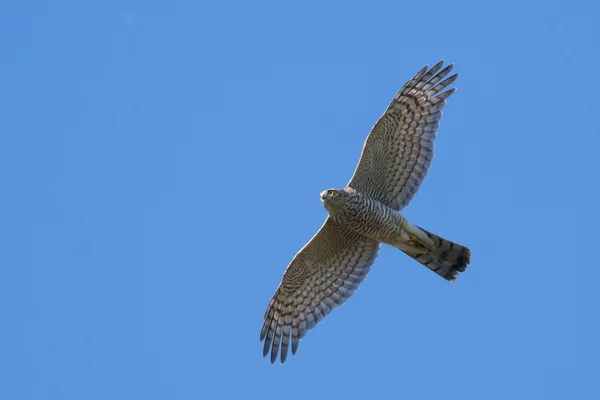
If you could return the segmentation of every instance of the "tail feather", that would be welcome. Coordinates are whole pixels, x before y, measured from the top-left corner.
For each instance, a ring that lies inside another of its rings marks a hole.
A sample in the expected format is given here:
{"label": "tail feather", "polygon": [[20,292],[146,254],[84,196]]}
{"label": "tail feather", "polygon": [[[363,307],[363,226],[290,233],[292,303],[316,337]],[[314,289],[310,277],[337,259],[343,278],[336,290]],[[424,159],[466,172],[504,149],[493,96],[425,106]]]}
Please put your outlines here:
{"label": "tail feather", "polygon": [[404,251],[408,255],[446,279],[452,281],[456,280],[458,276],[458,272],[464,272],[471,261],[471,252],[468,248],[449,241],[418,227],[434,242],[434,251],[423,254],[416,254]]}

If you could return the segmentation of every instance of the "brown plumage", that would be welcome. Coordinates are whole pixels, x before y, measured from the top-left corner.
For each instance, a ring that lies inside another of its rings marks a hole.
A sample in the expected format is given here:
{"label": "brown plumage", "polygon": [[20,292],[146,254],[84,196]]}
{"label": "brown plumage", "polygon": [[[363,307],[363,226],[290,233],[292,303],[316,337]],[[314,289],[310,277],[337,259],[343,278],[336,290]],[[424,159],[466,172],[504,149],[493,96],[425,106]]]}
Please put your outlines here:
{"label": "brown plumage", "polygon": [[260,337],[264,342],[263,355],[271,354],[271,362],[275,361],[279,352],[282,364],[286,359],[291,344],[292,355],[296,353],[300,339],[325,316],[351,296],[368,273],[378,254],[380,243],[386,243],[399,249],[447,280],[455,280],[459,272],[464,272],[472,256],[469,249],[442,238],[412,224],[398,212],[408,204],[415,194],[427,173],[433,157],[433,144],[446,100],[456,89],[445,90],[458,78],[457,73],[444,80],[454,65],[442,69],[443,61],[431,68],[425,67],[401,88],[386,111],[374,126],[366,140],[357,168],[347,187],[340,190],[330,189],[321,193],[321,199],[329,215],[320,230],[296,255],[286,270],[281,283],[267,308]]}

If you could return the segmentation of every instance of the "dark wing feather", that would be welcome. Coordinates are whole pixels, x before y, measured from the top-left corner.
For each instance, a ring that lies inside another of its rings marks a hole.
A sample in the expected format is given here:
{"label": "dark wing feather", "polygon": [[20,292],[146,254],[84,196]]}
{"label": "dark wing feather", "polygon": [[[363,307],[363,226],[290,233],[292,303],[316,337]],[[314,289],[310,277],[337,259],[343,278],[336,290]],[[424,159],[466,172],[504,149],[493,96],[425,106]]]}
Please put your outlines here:
{"label": "dark wing feather", "polygon": [[336,307],[349,299],[368,273],[379,251],[379,242],[367,238],[347,229],[328,218],[318,232],[294,258],[286,270],[281,283],[269,304],[265,313],[263,325],[259,340],[264,340],[263,355],[271,354],[271,363],[275,362],[278,353],[281,349],[281,362],[286,361],[290,340],[292,353],[296,353],[300,339],[324,317]]}
{"label": "dark wing feather", "polygon": [[414,196],[426,175],[433,157],[434,142],[446,99],[454,92],[455,88],[443,91],[458,78],[458,73],[443,80],[452,69],[452,64],[442,70],[443,60],[430,69],[426,66],[401,88],[386,111],[372,129],[365,143],[358,165],[348,186],[371,196],[397,210],[404,208]]}

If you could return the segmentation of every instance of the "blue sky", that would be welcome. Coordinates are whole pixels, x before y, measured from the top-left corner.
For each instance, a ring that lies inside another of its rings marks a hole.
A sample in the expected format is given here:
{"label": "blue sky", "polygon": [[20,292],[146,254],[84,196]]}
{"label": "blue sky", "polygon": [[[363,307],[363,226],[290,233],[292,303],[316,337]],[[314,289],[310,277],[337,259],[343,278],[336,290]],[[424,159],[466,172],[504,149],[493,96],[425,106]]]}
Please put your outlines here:
{"label": "blue sky", "polygon": [[[598,189],[600,134],[598,126],[598,6],[591,1],[412,2],[112,1],[3,2],[0,8],[0,180],[3,190],[0,199],[0,310],[4,324],[0,332],[0,399],[188,399],[251,398],[596,399],[600,397],[600,368],[598,304]],[[262,359],[259,333],[265,309],[289,261],[320,226],[327,215],[317,196],[324,188],[344,186],[352,174],[367,133],[402,84],[424,66],[442,59],[456,64],[458,90],[448,101],[436,144],[436,154],[430,173],[405,215],[416,224],[473,249],[473,265],[454,283],[445,282],[395,249],[384,247],[371,273],[354,297],[311,331],[284,366]]]}

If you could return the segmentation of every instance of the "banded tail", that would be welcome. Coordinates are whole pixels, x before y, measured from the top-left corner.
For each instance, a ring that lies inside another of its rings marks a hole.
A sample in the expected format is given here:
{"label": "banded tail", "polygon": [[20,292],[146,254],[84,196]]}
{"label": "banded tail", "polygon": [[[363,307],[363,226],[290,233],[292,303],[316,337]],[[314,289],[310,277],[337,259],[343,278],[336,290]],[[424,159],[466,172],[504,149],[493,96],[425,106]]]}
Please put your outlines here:
{"label": "banded tail", "polygon": [[432,252],[420,254],[411,253],[401,249],[405,253],[441,276],[446,279],[452,281],[456,280],[458,276],[458,272],[464,272],[471,261],[471,251],[466,247],[459,245],[429,232],[419,227],[417,227],[433,241],[434,249]]}

